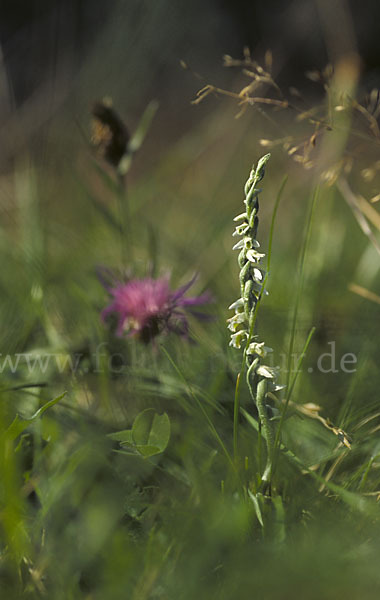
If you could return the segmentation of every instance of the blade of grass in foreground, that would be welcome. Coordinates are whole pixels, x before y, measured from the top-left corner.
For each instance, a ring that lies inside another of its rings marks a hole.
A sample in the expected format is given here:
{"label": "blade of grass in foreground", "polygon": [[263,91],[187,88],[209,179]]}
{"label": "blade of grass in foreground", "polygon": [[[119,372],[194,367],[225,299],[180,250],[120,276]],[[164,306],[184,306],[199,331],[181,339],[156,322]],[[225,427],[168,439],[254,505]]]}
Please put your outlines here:
{"label": "blade of grass in foreground", "polygon": [[[292,361],[295,339],[298,314],[301,296],[303,288],[305,261],[308,247],[311,235],[312,224],[315,205],[319,194],[319,187],[317,186],[312,194],[309,209],[304,238],[300,253],[298,273],[298,280],[295,295],[295,303],[292,322],[289,345],[287,367],[286,392],[286,398],[279,425],[276,436],[275,448],[278,446],[282,428],[290,399],[290,395],[293,389],[294,385],[290,386]],[[306,349],[310,341],[312,333],[310,333],[306,344]]]}
{"label": "blade of grass in foreground", "polygon": [[289,402],[291,398],[298,376],[299,372],[300,372],[303,361],[312,338],[316,330],[316,327],[312,327],[309,333],[307,338],[296,366],[295,374],[290,384],[289,389],[287,393],[287,401]]}
{"label": "blade of grass in foreground", "polygon": [[293,315],[289,346],[287,368],[287,372],[286,389],[289,390],[289,384],[290,384],[292,360],[295,340],[295,335],[300,301],[303,288],[304,278],[304,271],[306,255],[311,235],[312,224],[315,205],[319,192],[319,188],[317,186],[311,198],[308,217],[306,224],[304,239],[300,254],[298,273],[298,279],[295,297],[295,303]]}
{"label": "blade of grass in foreground", "polygon": [[313,335],[314,335],[316,328],[313,326],[309,333],[296,366],[296,370],[293,378],[287,390],[287,396],[286,394],[285,404],[280,420],[275,439],[274,448],[274,459],[273,474],[276,468],[278,457],[278,452],[280,444],[281,434],[282,428],[285,418],[285,413],[290,401],[301,367],[305,356]]}
{"label": "blade of grass in foreground", "polygon": [[180,370],[166,349],[161,345],[162,350],[177,373],[185,384],[188,392],[191,397],[195,402],[206,420],[213,435],[217,441],[226,457],[229,463],[232,467],[236,473],[235,465],[223,441],[217,431],[210,417],[202,404],[196,395]]}

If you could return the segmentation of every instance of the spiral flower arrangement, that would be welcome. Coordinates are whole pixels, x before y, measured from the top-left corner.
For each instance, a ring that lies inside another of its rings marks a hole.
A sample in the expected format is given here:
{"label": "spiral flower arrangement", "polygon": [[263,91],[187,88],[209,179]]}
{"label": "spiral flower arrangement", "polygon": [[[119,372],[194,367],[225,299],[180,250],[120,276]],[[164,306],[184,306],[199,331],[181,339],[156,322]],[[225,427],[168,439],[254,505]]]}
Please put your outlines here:
{"label": "spiral flower arrangement", "polygon": [[275,441],[273,428],[266,400],[269,391],[275,391],[279,389],[275,382],[278,369],[263,364],[262,361],[272,349],[265,346],[265,342],[260,342],[254,332],[258,304],[262,295],[267,293],[265,289],[266,273],[260,264],[265,255],[258,250],[260,245],[256,238],[259,221],[258,215],[259,207],[258,197],[261,189],[257,187],[259,182],[263,179],[270,154],[266,154],[258,162],[257,167],[252,169],[244,188],[244,197],[245,211],[237,216],[234,221],[238,223],[233,235],[240,237],[239,241],[234,245],[233,249],[239,250],[238,261],[240,272],[239,276],[241,296],[228,308],[236,312],[228,321],[228,328],[232,331],[230,345],[239,350],[244,344],[244,364],[246,371],[246,377],[250,393],[257,408],[261,430],[265,439],[267,448],[267,457],[265,469],[261,479],[263,489],[267,488],[270,484],[273,462],[273,456]]}

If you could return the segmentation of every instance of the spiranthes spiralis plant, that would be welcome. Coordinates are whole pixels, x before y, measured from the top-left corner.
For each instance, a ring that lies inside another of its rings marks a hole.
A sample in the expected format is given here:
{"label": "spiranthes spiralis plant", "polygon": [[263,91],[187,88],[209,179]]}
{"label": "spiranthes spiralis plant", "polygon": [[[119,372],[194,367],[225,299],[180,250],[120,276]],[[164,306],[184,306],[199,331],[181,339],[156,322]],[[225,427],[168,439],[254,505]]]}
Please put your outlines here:
{"label": "spiranthes spiralis plant", "polygon": [[[233,219],[237,224],[233,235],[241,238],[232,248],[239,251],[238,260],[240,271],[240,296],[229,308],[234,310],[235,314],[228,320],[228,328],[232,331],[230,345],[239,350],[244,345],[243,365],[241,373],[245,372],[250,394],[257,408],[260,428],[266,443],[267,454],[265,467],[261,479],[261,488],[264,492],[270,488],[275,445],[275,436],[267,402],[267,396],[268,392],[280,389],[276,384],[277,369],[263,364],[263,360],[272,349],[265,346],[264,342],[259,340],[255,332],[255,326],[257,311],[260,299],[265,292],[266,275],[260,263],[265,254],[259,252],[260,245],[256,238],[259,220],[258,216],[259,206],[258,197],[261,190],[257,185],[264,177],[266,165],[271,155],[267,154],[258,161],[256,168],[253,167],[244,188],[245,198],[244,197],[245,211]],[[234,448],[236,457],[237,449],[238,393],[235,398],[234,433]],[[239,375],[237,389],[240,381]]]}

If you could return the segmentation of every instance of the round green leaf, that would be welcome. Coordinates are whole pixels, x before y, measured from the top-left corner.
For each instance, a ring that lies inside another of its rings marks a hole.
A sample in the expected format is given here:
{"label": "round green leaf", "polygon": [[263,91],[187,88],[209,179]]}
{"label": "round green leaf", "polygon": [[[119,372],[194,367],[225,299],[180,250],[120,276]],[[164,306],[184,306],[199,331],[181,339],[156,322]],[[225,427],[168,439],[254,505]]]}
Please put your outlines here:
{"label": "round green leaf", "polygon": [[145,446],[151,447],[146,449],[148,455],[152,455],[151,452],[155,449],[155,453],[163,452],[169,443],[170,435],[170,421],[166,412],[159,416],[154,409],[146,409],[139,414],[135,419],[132,429],[132,439],[138,449],[142,454],[146,455],[142,448]]}

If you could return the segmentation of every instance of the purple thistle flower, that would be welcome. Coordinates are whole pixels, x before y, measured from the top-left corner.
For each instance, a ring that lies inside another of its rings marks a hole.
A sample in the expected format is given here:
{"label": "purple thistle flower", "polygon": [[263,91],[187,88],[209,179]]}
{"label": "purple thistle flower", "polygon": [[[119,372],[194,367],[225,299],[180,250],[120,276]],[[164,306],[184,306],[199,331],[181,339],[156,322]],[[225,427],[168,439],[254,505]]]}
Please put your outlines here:
{"label": "purple thistle flower", "polygon": [[[116,315],[118,320],[116,331],[117,336],[126,335],[139,337],[143,342],[147,343],[163,331],[172,331],[182,336],[188,336],[188,323],[184,308],[200,305],[211,301],[211,296],[207,293],[197,297],[184,297],[184,295],[194,282],[196,277],[180,288],[174,291],[170,290],[168,277],[165,276],[155,279],[149,277],[141,279],[132,279],[126,282],[117,282],[113,287],[107,288],[114,300],[101,312],[103,321],[111,314]],[[207,316],[200,313],[192,313],[200,318]]]}

